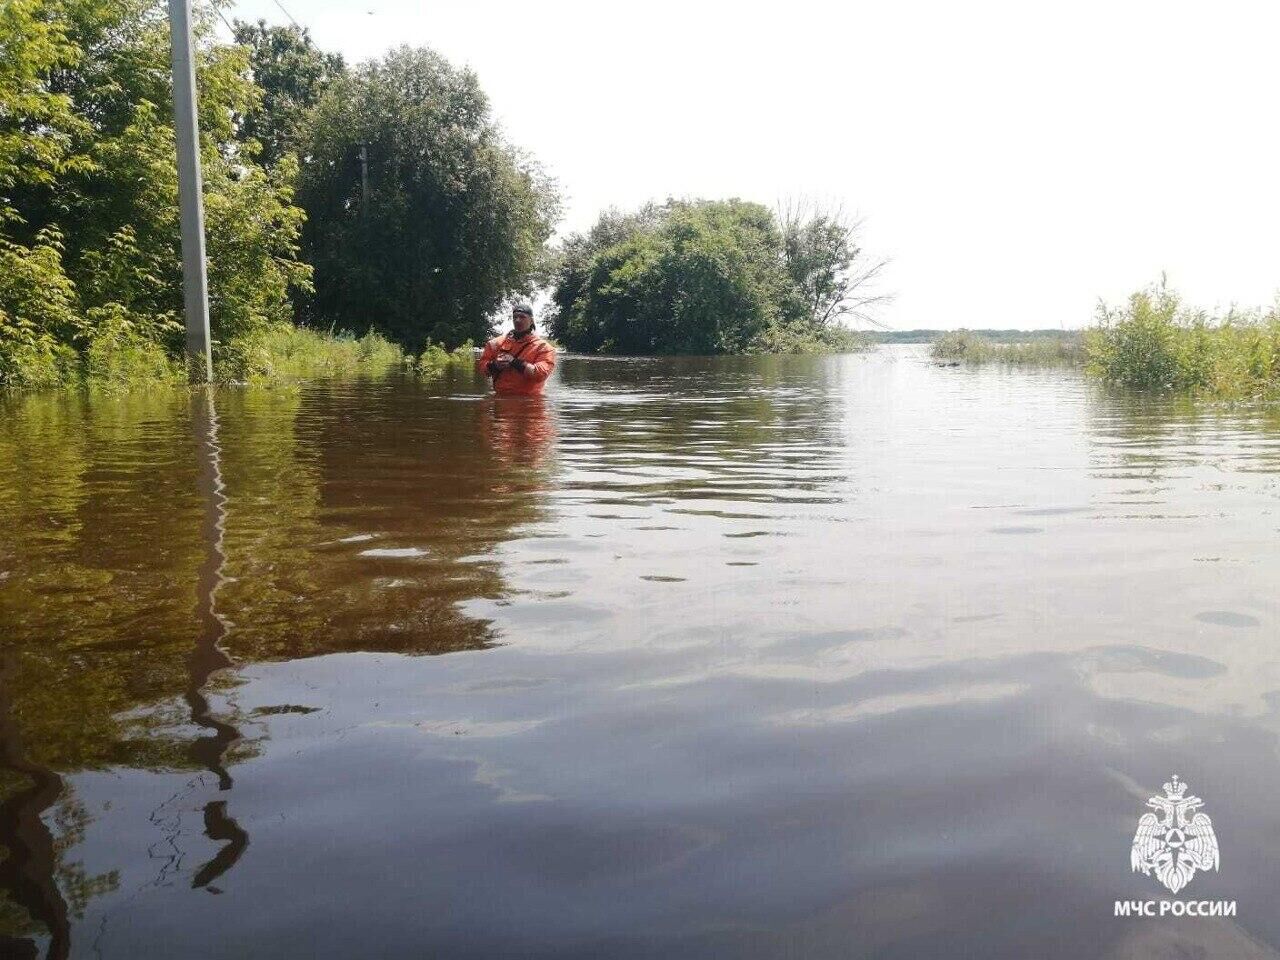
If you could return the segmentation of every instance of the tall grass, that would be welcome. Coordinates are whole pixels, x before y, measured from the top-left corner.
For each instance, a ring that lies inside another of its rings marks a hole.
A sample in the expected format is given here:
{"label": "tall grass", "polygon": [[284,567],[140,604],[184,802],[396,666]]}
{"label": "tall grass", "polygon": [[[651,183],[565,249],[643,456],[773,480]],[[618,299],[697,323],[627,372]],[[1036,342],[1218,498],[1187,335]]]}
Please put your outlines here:
{"label": "tall grass", "polygon": [[121,390],[137,386],[170,386],[185,382],[187,378],[184,363],[170,355],[159,342],[124,330],[105,330],[91,340],[81,356],[78,377],[71,377],[89,385]]}
{"label": "tall grass", "polygon": [[429,343],[412,365],[415,372],[422,376],[429,377],[439,376],[453,370],[470,371],[474,369],[475,359],[473,344],[469,341],[452,351],[448,351],[438,345]]}
{"label": "tall grass", "polygon": [[1039,337],[1022,342],[996,342],[968,330],[947,331],[932,343],[931,357],[938,361],[980,364],[985,363],[998,363],[1033,366],[1080,366],[1087,360],[1083,342],[1080,335],[1066,332],[1059,337]]}
{"label": "tall grass", "polygon": [[382,373],[400,366],[406,361],[402,349],[373,332],[357,337],[346,333],[334,335],[281,323],[239,338],[215,352],[215,375],[218,380],[253,381],[345,377]]}
{"label": "tall grass", "polygon": [[[378,376],[398,370],[424,377],[439,377],[447,372],[474,370],[474,349],[469,341],[451,352],[431,343],[416,357],[373,331],[358,337],[347,333],[331,334],[279,322],[214,347],[214,380],[224,383],[258,383],[309,379]],[[187,384],[185,361],[166,350],[159,342],[134,335],[125,327],[105,329],[93,338],[80,355],[68,348],[44,360],[47,371],[35,368],[33,360],[23,379],[14,378],[13,389],[84,386],[118,391]],[[8,379],[0,375],[0,391],[11,387]]]}
{"label": "tall grass", "polygon": [[1086,334],[1090,373],[1117,387],[1165,391],[1180,391],[1199,396],[1240,399],[1280,397],[1280,305],[1265,311],[1232,309],[1220,316],[1183,305],[1178,295],[1163,284],[1132,294],[1124,306],[1116,308],[1101,306],[1096,324]]}

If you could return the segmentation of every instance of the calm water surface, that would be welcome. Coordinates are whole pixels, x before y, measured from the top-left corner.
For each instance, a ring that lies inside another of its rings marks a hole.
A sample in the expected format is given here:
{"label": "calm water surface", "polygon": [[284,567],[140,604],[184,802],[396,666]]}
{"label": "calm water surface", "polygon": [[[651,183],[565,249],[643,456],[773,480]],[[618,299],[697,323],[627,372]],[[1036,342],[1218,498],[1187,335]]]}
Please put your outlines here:
{"label": "calm water surface", "polygon": [[[1071,373],[938,369],[910,348],[857,357],[738,360],[566,360],[545,402],[492,400],[470,379],[327,384],[127,397],[30,396],[0,405],[0,883],[0,956],[115,957],[1049,958],[1280,955],[1280,653],[1280,413],[1107,397]],[[1114,900],[1168,897],[1154,879],[1131,873],[1128,848],[1146,800],[1175,772],[1205,801],[1221,846],[1221,872],[1199,874],[1181,897],[1237,900],[1237,919],[1115,919]]]}

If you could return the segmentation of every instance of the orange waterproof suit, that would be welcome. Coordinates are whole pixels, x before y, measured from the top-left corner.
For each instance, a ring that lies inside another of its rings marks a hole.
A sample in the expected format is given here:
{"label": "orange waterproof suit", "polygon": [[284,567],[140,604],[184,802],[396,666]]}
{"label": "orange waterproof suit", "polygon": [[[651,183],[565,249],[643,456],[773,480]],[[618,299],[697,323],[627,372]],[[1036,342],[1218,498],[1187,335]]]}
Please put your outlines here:
{"label": "orange waterproof suit", "polygon": [[[556,360],[555,348],[531,331],[522,337],[516,336],[513,332],[491,339],[485,346],[477,362],[477,368],[483,375],[492,378],[495,392],[501,395],[539,395],[543,393],[545,381],[554,368]],[[500,354],[505,352],[518,359],[519,363],[497,372],[488,366]]]}

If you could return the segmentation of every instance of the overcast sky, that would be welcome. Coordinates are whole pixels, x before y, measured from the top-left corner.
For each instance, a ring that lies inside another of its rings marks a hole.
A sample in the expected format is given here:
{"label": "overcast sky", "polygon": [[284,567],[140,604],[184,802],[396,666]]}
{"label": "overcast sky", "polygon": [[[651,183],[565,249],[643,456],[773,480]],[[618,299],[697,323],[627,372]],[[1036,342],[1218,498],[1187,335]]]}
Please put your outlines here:
{"label": "overcast sky", "polygon": [[[1267,3],[987,2],[775,3],[765,7],[691,0],[620,5],[608,3],[373,0],[280,0],[321,46],[360,62],[398,44],[427,45],[476,71],[509,138],[534,153],[562,186],[567,202],[562,230],[585,229],[606,206],[632,207],[652,198],[738,196],[768,203],[799,194],[839,204],[863,216],[866,247],[893,260],[885,282],[898,298],[882,315],[890,327],[1075,327],[1089,322],[1099,297],[1115,300],[1167,272],[1171,284],[1202,305],[1270,304],[1280,286],[1280,133],[1276,52],[1280,47],[1280,5]],[[229,15],[287,23],[275,0],[241,0]]]}

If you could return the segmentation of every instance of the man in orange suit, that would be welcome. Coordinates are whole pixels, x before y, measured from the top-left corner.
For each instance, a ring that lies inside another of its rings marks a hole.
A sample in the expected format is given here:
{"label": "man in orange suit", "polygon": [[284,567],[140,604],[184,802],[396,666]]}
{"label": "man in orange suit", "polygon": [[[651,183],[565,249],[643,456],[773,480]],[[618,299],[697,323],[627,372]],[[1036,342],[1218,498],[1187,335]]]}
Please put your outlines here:
{"label": "man in orange suit", "polygon": [[556,360],[555,348],[536,334],[532,305],[524,301],[516,303],[512,311],[513,329],[504,335],[491,339],[485,346],[477,363],[480,372],[492,379],[495,392],[500,395],[542,395],[547,378],[554,368]]}

